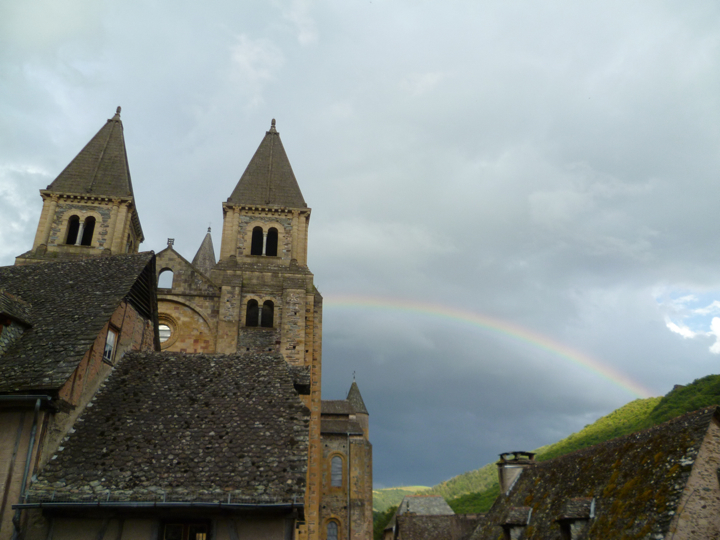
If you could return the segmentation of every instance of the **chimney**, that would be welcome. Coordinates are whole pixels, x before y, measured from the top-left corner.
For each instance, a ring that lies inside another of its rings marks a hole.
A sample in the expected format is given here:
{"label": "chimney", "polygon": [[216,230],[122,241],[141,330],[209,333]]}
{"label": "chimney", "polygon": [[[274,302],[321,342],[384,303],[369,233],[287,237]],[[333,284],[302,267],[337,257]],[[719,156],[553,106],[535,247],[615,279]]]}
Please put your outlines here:
{"label": "chimney", "polygon": [[507,494],[514,484],[523,469],[528,467],[534,463],[535,457],[535,453],[531,452],[519,452],[513,452],[500,454],[500,461],[497,462],[499,479],[500,490],[502,494]]}

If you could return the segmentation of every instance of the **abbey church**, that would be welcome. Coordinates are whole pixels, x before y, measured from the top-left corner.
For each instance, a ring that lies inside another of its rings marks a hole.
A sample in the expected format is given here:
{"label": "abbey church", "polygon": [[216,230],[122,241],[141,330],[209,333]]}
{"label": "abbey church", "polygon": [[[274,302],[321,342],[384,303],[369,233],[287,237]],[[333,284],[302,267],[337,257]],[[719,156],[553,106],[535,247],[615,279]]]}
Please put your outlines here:
{"label": "abbey church", "polygon": [[219,260],[216,256],[210,229],[192,260],[175,251],[172,238],[158,255],[138,250],[144,237],[136,207],[119,110],[41,194],[43,205],[33,247],[16,259],[16,265],[0,269],[0,538],[193,540],[262,538],[327,540],[372,538],[372,449],[369,439],[369,414],[354,380],[345,400],[321,399],[322,353],[322,300],[306,261],[311,209],[307,206],[273,120],[237,185],[228,185],[229,198],[222,203],[223,219]]}

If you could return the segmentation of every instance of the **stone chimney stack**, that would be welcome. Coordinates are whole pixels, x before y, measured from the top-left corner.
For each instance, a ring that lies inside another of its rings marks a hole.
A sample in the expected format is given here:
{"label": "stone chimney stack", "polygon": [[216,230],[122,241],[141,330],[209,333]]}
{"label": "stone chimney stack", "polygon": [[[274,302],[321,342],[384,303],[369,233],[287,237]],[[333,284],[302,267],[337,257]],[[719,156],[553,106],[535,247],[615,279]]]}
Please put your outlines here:
{"label": "stone chimney stack", "polygon": [[507,494],[510,490],[524,468],[531,466],[535,461],[535,453],[518,451],[514,452],[500,454],[500,461],[497,462],[499,479],[500,490],[502,494]]}

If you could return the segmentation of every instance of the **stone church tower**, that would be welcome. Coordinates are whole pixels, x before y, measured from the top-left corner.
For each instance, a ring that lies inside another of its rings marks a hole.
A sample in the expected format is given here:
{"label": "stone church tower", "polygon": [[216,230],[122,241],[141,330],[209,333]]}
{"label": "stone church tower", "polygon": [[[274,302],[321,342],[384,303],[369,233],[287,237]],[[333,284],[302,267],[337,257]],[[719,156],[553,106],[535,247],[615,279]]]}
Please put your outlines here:
{"label": "stone church tower", "polygon": [[[168,247],[157,255],[159,320],[163,350],[193,353],[199,352],[280,354],[291,366],[305,370],[309,377],[309,393],[301,397],[311,412],[309,460],[305,506],[305,525],[298,532],[301,538],[338,540],[349,538],[368,540],[372,537],[372,453],[367,432],[367,413],[355,383],[347,401],[321,402],[322,297],[316,288],[307,263],[308,230],[311,211],[304,199],[273,120],[258,148],[227,201],[222,203],[223,223],[220,256],[216,263],[210,229],[191,263],[174,250],[171,238]],[[333,463],[342,469],[331,479]],[[338,473],[344,479],[336,486]]]}
{"label": "stone church tower", "polygon": [[[304,507],[304,520],[299,526],[294,537],[305,540],[369,540],[372,536],[372,450],[368,435],[368,413],[354,381],[346,400],[321,402],[322,300],[307,264],[308,230],[311,211],[303,198],[274,121],[228,199],[222,203],[223,217],[220,258],[216,261],[210,229],[191,263],[176,251],[170,238],[167,247],[156,255],[155,263],[158,275],[157,312],[161,350],[170,352],[262,355],[265,359],[283,358],[295,377],[299,396],[310,412],[308,461]],[[116,115],[110,119],[41,195],[44,205],[32,250],[16,258],[16,264],[137,252],[143,235],[135,205],[119,108]]]}
{"label": "stone church tower", "polygon": [[103,254],[136,253],[139,245],[144,239],[135,204],[124,139],[119,106],[117,111],[51,184],[41,191],[43,207],[32,250],[16,258],[16,265],[45,260],[80,258]]}

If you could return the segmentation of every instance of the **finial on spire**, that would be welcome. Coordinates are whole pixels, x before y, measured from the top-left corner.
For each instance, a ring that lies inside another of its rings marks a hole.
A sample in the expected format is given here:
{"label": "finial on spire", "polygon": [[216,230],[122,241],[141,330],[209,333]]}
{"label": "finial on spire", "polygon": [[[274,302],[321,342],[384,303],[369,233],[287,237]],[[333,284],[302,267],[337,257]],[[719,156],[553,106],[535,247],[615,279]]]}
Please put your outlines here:
{"label": "finial on spire", "polygon": [[211,233],[211,228],[209,225],[207,232],[210,233]]}
{"label": "finial on spire", "polygon": [[271,133],[275,133],[276,131],[276,120],[273,118],[271,121],[271,126],[270,131]]}
{"label": "finial on spire", "polygon": [[175,241],[174,238],[168,238],[167,243],[168,246],[173,246]]}
{"label": "finial on spire", "polygon": [[357,372],[353,371],[353,382],[355,382],[356,376],[355,378],[356,373]]}
{"label": "finial on spire", "polygon": [[116,114],[120,114],[121,112],[121,106],[117,106],[116,110]]}

